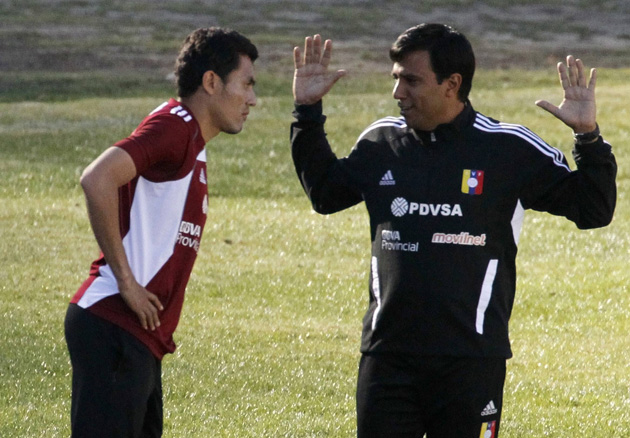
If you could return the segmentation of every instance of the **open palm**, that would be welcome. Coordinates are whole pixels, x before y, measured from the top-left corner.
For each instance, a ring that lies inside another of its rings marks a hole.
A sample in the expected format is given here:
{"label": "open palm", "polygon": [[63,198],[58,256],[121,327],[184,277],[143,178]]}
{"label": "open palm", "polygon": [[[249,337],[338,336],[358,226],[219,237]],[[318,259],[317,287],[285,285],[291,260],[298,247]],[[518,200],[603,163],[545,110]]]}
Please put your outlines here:
{"label": "open palm", "polygon": [[294,47],[294,59],[295,71],[293,85],[293,92],[295,103],[300,104],[313,104],[321,100],[341,77],[345,75],[345,70],[339,70],[335,72],[328,72],[328,66],[331,60],[332,48],[332,40],[326,40],[322,48],[322,40],[320,34],[313,37],[307,37],[305,40],[305,45],[303,57],[299,47]]}
{"label": "open palm", "polygon": [[567,57],[567,64],[559,63],[558,68],[559,77],[564,93],[564,98],[560,105],[556,106],[544,100],[537,101],[536,104],[549,112],[562,121],[577,133],[581,133],[590,132],[596,129],[596,105],[595,100],[596,70],[592,69],[588,85],[586,81],[583,63],[580,59],[576,59],[571,55]]}

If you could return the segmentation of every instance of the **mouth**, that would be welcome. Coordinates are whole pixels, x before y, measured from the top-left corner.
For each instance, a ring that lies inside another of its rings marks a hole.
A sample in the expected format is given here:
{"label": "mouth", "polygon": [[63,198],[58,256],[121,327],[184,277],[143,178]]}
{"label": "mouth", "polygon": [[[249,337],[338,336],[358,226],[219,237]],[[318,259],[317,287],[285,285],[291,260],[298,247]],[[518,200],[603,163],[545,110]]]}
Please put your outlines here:
{"label": "mouth", "polygon": [[405,105],[399,102],[398,105],[400,109],[400,114],[403,116],[411,110],[412,110],[413,107],[409,105]]}

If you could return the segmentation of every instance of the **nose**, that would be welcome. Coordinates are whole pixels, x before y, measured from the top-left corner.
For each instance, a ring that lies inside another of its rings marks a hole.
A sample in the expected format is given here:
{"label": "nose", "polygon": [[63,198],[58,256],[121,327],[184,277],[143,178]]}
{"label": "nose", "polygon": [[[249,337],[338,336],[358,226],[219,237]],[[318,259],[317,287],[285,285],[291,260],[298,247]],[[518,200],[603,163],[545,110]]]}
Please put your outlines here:
{"label": "nose", "polygon": [[394,99],[399,100],[403,98],[404,96],[402,87],[399,79],[397,79],[394,86],[392,94]]}
{"label": "nose", "polygon": [[249,98],[247,103],[248,103],[249,106],[256,106],[257,102],[257,97],[255,93],[256,92],[252,90]]}

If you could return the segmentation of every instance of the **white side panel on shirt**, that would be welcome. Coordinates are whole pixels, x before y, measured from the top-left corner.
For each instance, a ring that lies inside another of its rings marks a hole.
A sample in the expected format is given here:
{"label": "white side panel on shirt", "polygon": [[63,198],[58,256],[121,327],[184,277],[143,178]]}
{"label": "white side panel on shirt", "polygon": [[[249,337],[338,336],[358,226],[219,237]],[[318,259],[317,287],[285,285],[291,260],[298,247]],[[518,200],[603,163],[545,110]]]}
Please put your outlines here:
{"label": "white side panel on shirt", "polygon": [[378,272],[378,261],[377,257],[372,257],[371,261],[372,277],[372,289],[377,303],[377,307],[374,311],[372,321],[372,330],[375,330],[377,322],[378,316],[380,312],[382,304],[380,292],[380,282]]}
{"label": "white side panel on shirt", "polygon": [[[189,186],[192,176],[192,172],[180,180],[157,183],[152,182],[140,177],[137,184],[130,213],[130,228],[127,234],[123,239],[123,243],[131,269],[139,284],[145,287],[173,254],[185,204]],[[86,308],[107,297],[118,293],[117,283],[110,267],[107,265],[100,268],[100,275],[90,286],[78,303],[81,307]]]}
{"label": "white side panel on shirt", "polygon": [[483,283],[480,297],[477,308],[476,329],[477,333],[482,334],[484,333],[484,329],[485,313],[488,307],[492,295],[493,285],[496,275],[498,263],[498,259],[492,259],[489,263],[486,272]]}
{"label": "white side panel on shirt", "polygon": [[160,183],[153,183],[141,177],[139,178],[130,212],[130,228],[123,242],[131,268],[139,284],[145,287],[173,253],[186,201],[186,195],[192,176],[192,172],[180,180]]}
{"label": "white side panel on shirt", "polygon": [[524,221],[525,211],[519,199],[511,221],[511,223],[513,234],[515,244],[518,246],[520,235]]}
{"label": "white side panel on shirt", "polygon": [[96,278],[94,282],[90,285],[88,289],[77,303],[81,308],[87,308],[107,297],[118,293],[116,280],[113,277],[112,271],[108,267],[100,269],[101,276]]}

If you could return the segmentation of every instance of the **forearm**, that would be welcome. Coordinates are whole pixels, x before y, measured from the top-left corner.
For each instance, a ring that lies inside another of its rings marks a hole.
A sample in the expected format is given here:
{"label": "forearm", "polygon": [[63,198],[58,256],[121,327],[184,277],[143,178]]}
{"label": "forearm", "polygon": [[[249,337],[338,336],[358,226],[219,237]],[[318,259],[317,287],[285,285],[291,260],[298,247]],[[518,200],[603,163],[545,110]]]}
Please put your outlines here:
{"label": "forearm", "polygon": [[317,189],[323,182],[330,166],[337,160],[328,143],[324,129],[325,116],[321,113],[321,101],[316,105],[309,106],[303,105],[297,105],[293,115],[298,120],[291,125],[290,139],[294,164],[301,183],[307,195],[312,198],[313,189]]}
{"label": "forearm", "polygon": [[118,189],[136,176],[136,168],[130,156],[120,148],[111,147],[87,167],[83,173],[80,182],[85,195],[88,214],[92,229],[98,244],[119,285],[127,285],[134,280],[122,241],[119,218],[119,200]]}
{"label": "forearm", "polygon": [[119,285],[126,284],[135,280],[125,252],[120,231],[118,188],[109,181],[88,176],[82,178],[81,183],[85,196],[88,216],[95,238],[109,266]]}
{"label": "forearm", "polygon": [[157,296],[149,292],[137,282],[130,267],[121,236],[119,213],[119,200],[118,189],[133,179],[136,175],[137,170],[134,162],[130,155],[121,148],[111,147],[87,167],[81,178],[81,185],[84,190],[89,218],[96,239],[104,255],[106,261],[117,281],[120,295],[133,312],[138,316],[141,326],[145,329],[155,330],[160,324],[158,312],[164,309]]}
{"label": "forearm", "polygon": [[581,206],[580,219],[582,223],[578,223],[579,228],[588,228],[606,226],[612,219],[616,205],[616,198],[617,194],[616,185],[617,164],[610,145],[600,137],[594,142],[589,144],[577,145],[573,153],[581,179],[582,188],[577,200]]}
{"label": "forearm", "polygon": [[344,173],[341,162],[333,152],[327,140],[323,125],[325,118],[321,112],[321,102],[311,106],[297,106],[294,115],[298,120],[291,125],[291,141],[293,161],[300,181],[315,210],[323,214],[329,214],[349,207],[361,201],[361,197],[349,185]]}
{"label": "forearm", "polygon": [[[566,173],[561,177],[554,176],[555,168],[546,167],[547,171],[542,170],[532,175],[532,181],[537,185],[533,186],[533,193],[542,194],[532,201],[530,207],[536,210],[549,212],[555,215],[563,216],[574,222],[578,228],[583,229],[602,227],[609,224],[613,216],[616,203],[616,185],[615,181],[617,166],[609,145],[600,138],[594,143],[585,145],[577,145],[573,153],[578,170]],[[548,184],[544,183],[545,179],[551,182]]]}

